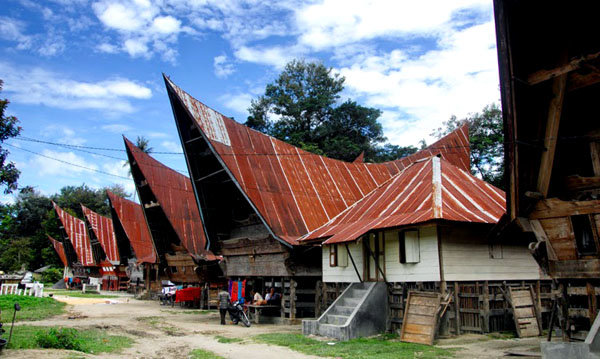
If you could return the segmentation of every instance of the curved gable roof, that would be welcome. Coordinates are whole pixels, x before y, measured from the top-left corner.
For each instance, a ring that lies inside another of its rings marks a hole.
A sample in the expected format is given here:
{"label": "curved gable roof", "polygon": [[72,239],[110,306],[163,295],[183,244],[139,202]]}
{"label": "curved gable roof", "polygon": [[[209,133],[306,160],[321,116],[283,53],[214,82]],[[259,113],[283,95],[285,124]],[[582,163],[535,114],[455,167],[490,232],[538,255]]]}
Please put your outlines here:
{"label": "curved gable roof", "polygon": [[54,208],[62,223],[66,233],[76,252],[79,262],[84,266],[96,266],[93,256],[91,244],[87,229],[85,222],[71,215],[58,206],[56,203],[52,202]]}
{"label": "curved gable roof", "polygon": [[99,241],[106,255],[106,259],[112,264],[120,264],[120,258],[113,227],[112,219],[101,215],[91,210],[83,205],[81,205],[83,213],[91,227],[96,237]]}

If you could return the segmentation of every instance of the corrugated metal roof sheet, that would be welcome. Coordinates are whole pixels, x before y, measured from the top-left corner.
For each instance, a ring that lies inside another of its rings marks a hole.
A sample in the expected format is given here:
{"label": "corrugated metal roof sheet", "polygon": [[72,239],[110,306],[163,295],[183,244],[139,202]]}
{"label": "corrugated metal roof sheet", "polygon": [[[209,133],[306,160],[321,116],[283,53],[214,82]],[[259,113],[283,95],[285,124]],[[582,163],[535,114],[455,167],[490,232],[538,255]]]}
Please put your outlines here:
{"label": "corrugated metal roof sheet", "polygon": [[79,262],[84,266],[96,266],[93,258],[92,249],[85,222],[69,214],[58,206],[56,203],[52,202],[55,210],[61,221],[69,239],[70,240],[77,255]]}
{"label": "corrugated metal roof sheet", "polygon": [[115,211],[118,218],[113,218],[113,221],[119,221],[124,230],[133,249],[138,263],[156,263],[156,255],[148,227],[140,204],[134,202],[120,197],[109,191],[107,193],[110,204]]}
{"label": "corrugated metal roof sheet", "polygon": [[120,263],[120,259],[113,227],[112,219],[101,215],[91,210],[83,205],[81,205],[83,213],[99,241],[106,255],[106,259],[113,265],[117,265]]}
{"label": "corrugated metal roof sheet", "polygon": [[206,250],[206,238],[190,179],[161,163],[142,151],[131,142],[125,138],[126,145],[144,176],[158,202],[178,236],[182,244],[191,255],[200,260],[213,260],[217,259],[211,252]]}
{"label": "corrugated metal roof sheet", "polygon": [[219,157],[275,235],[291,244],[297,244],[300,237],[320,227],[417,160],[439,154],[444,158],[463,169],[469,169],[469,153],[468,128],[464,126],[426,149],[407,157],[395,161],[377,164],[357,162],[349,163],[313,154],[251,129],[209,108],[182,90],[165,77],[168,90],[175,94],[211,145],[214,153]]}
{"label": "corrugated metal roof sheet", "polygon": [[62,243],[56,240],[49,235],[47,235],[55,250],[61,260],[61,261],[65,267],[69,266],[64,248]]}
{"label": "corrugated metal roof sheet", "polygon": [[505,212],[506,205],[504,192],[473,176],[447,161],[434,156],[414,163],[328,223],[304,237],[303,240],[327,239],[324,244],[351,241],[372,230],[426,222],[435,219],[440,219],[463,222],[496,223]]}

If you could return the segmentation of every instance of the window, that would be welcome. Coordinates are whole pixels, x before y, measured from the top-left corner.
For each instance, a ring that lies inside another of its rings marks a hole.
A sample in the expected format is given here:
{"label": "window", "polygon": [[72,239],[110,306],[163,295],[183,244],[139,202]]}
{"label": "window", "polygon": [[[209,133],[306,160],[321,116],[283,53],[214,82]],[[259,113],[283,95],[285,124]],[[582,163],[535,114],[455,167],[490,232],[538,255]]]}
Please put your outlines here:
{"label": "window", "polygon": [[583,256],[588,255],[596,255],[598,251],[597,250],[596,242],[594,236],[594,229],[591,221],[589,215],[575,215],[570,217],[575,238],[576,245],[578,253]]}
{"label": "window", "polygon": [[408,230],[399,232],[399,252],[400,263],[420,263],[420,250],[419,235],[419,231],[415,229],[416,230]]}
{"label": "window", "polygon": [[503,259],[503,250],[502,245],[498,243],[493,243],[495,244],[489,244],[489,255],[491,259]]}
{"label": "window", "polygon": [[340,246],[337,244],[333,244],[329,246],[330,252],[330,267],[344,267],[348,266],[348,252],[344,246]]}
{"label": "window", "polygon": [[338,255],[337,251],[338,249],[337,244],[333,244],[329,246],[330,251],[329,256],[329,263],[330,267],[337,267],[338,263]]}

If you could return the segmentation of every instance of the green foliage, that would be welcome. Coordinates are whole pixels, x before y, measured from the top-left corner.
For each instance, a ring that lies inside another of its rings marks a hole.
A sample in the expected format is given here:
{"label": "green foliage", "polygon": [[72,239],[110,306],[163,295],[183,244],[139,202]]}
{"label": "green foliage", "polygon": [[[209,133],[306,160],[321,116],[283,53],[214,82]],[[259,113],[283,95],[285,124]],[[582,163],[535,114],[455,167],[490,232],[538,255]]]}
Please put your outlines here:
{"label": "green foliage", "polygon": [[37,345],[42,348],[64,349],[81,351],[82,345],[81,341],[76,330],[72,328],[51,328],[47,331],[43,330],[38,331],[35,336],[35,340]]}
{"label": "green foliage", "polygon": [[68,349],[77,350],[86,353],[113,353],[132,346],[133,340],[129,337],[114,335],[109,335],[106,330],[90,329],[72,329],[35,326],[19,325],[14,328],[12,340],[10,346],[11,349],[29,349],[44,348],[40,343],[44,344],[46,348],[57,348],[50,345],[79,346],[76,348],[63,348]]}
{"label": "green foliage", "polygon": [[391,161],[411,155],[419,150],[417,147],[411,146],[407,146],[405,147],[396,145],[388,144],[383,145],[385,146],[380,146],[373,149],[373,153],[367,153],[365,157],[369,157],[374,159],[374,162],[382,162]]}
{"label": "green foliage", "polygon": [[42,278],[42,282],[45,283],[50,283],[54,284],[55,283],[63,278],[63,269],[59,268],[49,268],[44,272],[43,272],[41,276]]}
{"label": "green foliage", "polygon": [[1,314],[0,321],[6,322],[12,319],[14,308],[14,304],[18,302],[21,307],[21,311],[17,312],[16,321],[32,321],[45,319],[63,313],[66,304],[47,297],[40,298],[36,297],[11,295],[2,295],[0,298],[0,310]]}
{"label": "green foliage", "polygon": [[191,359],[223,359],[223,357],[216,354],[210,351],[202,349],[195,349],[191,351],[190,352],[188,356]]}
{"label": "green foliage", "polygon": [[[17,183],[20,173],[13,162],[7,162],[7,158],[10,152],[0,146],[0,186],[5,186],[4,193],[7,194],[17,189],[18,183]],[[0,99],[0,144],[9,139],[18,136],[22,129],[18,124],[19,122],[17,118],[13,116],[5,116],[5,110],[10,102],[6,99]],[[0,79],[0,92],[2,91],[3,81]]]}
{"label": "green foliage", "polygon": [[[250,114],[245,125],[311,152],[346,161],[352,161],[362,152],[374,155],[377,144],[385,141],[382,127],[377,121],[382,112],[378,110],[361,106],[350,99],[336,107],[345,79],[338,74],[332,74],[332,69],[326,67],[321,63],[292,60],[274,82],[267,85],[263,96],[253,100],[249,109]],[[277,121],[270,118],[276,117]],[[367,160],[373,160],[367,156]]]}
{"label": "green foliage", "polygon": [[79,218],[83,218],[83,213],[81,207],[81,203],[93,211],[103,215],[110,215],[110,210],[108,204],[108,200],[104,189],[93,189],[84,184],[77,186],[66,186],[61,189],[58,194],[52,195],[52,200],[63,209]]}
{"label": "green foliage", "polygon": [[443,126],[433,131],[431,135],[440,138],[458,128],[464,124],[468,124],[471,155],[471,172],[485,181],[499,188],[504,189],[504,149],[503,145],[504,141],[502,114],[501,110],[497,104],[491,104],[484,107],[480,113],[476,113],[460,120],[453,116],[447,121],[443,123]]}
{"label": "green foliage", "polygon": [[270,333],[268,334],[261,334],[254,337],[257,341],[275,345],[284,346],[296,351],[307,354],[325,357],[334,357],[364,359],[379,358],[437,358],[452,357],[454,353],[450,350],[442,349],[434,346],[430,346],[408,343],[399,342],[396,335],[388,335],[371,338],[359,338],[344,342],[334,342],[334,345],[330,345],[326,342],[320,341],[306,337],[300,334],[284,333]]}

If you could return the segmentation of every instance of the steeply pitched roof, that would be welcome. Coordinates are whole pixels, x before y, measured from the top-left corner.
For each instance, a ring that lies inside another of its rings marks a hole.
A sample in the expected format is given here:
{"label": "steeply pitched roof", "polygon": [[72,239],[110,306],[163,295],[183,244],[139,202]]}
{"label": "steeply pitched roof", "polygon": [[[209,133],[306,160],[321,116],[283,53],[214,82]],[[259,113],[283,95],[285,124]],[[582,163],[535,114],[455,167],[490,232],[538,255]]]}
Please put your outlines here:
{"label": "steeply pitched roof", "polygon": [[106,255],[106,258],[111,264],[116,265],[120,263],[120,259],[114,232],[112,219],[101,215],[91,210],[83,205],[81,204],[82,210],[96,237],[99,241]]}
{"label": "steeply pitched roof", "polygon": [[165,77],[167,88],[184,107],[209,144],[211,149],[224,165],[232,178],[257,210],[258,214],[277,237],[292,245],[297,244],[300,237],[322,226],[371,192],[385,183],[416,160],[438,154],[455,165],[465,169],[469,167],[468,129],[463,127],[424,150],[399,160],[377,164],[357,162],[349,163],[313,154],[251,129],[213,110],[192,97]]}
{"label": "steeply pitched roof", "polygon": [[485,223],[496,223],[505,211],[505,196],[504,192],[475,177],[447,161],[436,156],[415,162],[331,221],[304,237],[303,240],[327,239],[324,244],[352,241],[371,230],[421,223],[436,219],[464,222]]}
{"label": "steeply pitched roof", "polygon": [[129,200],[122,198],[107,190],[109,201],[118,218],[113,220],[119,221],[125,232],[137,259],[137,263],[156,263],[156,255],[148,227],[142,210],[141,205]]}
{"label": "steeply pitched roof", "polygon": [[69,214],[57,205],[56,203],[52,202],[54,208],[62,223],[66,233],[75,250],[79,262],[84,266],[96,266],[93,256],[92,249],[85,222]]}
{"label": "steeply pitched roof", "polygon": [[126,138],[124,138],[127,149],[133,157],[170,223],[180,239],[181,243],[192,256],[202,260],[215,260],[216,258],[211,252],[206,250],[206,238],[190,179],[186,176],[177,172],[161,163],[142,151]]}
{"label": "steeply pitched roof", "polygon": [[67,259],[65,251],[62,243],[56,240],[49,235],[47,235],[55,250],[61,260],[61,261],[65,267],[69,265]]}

